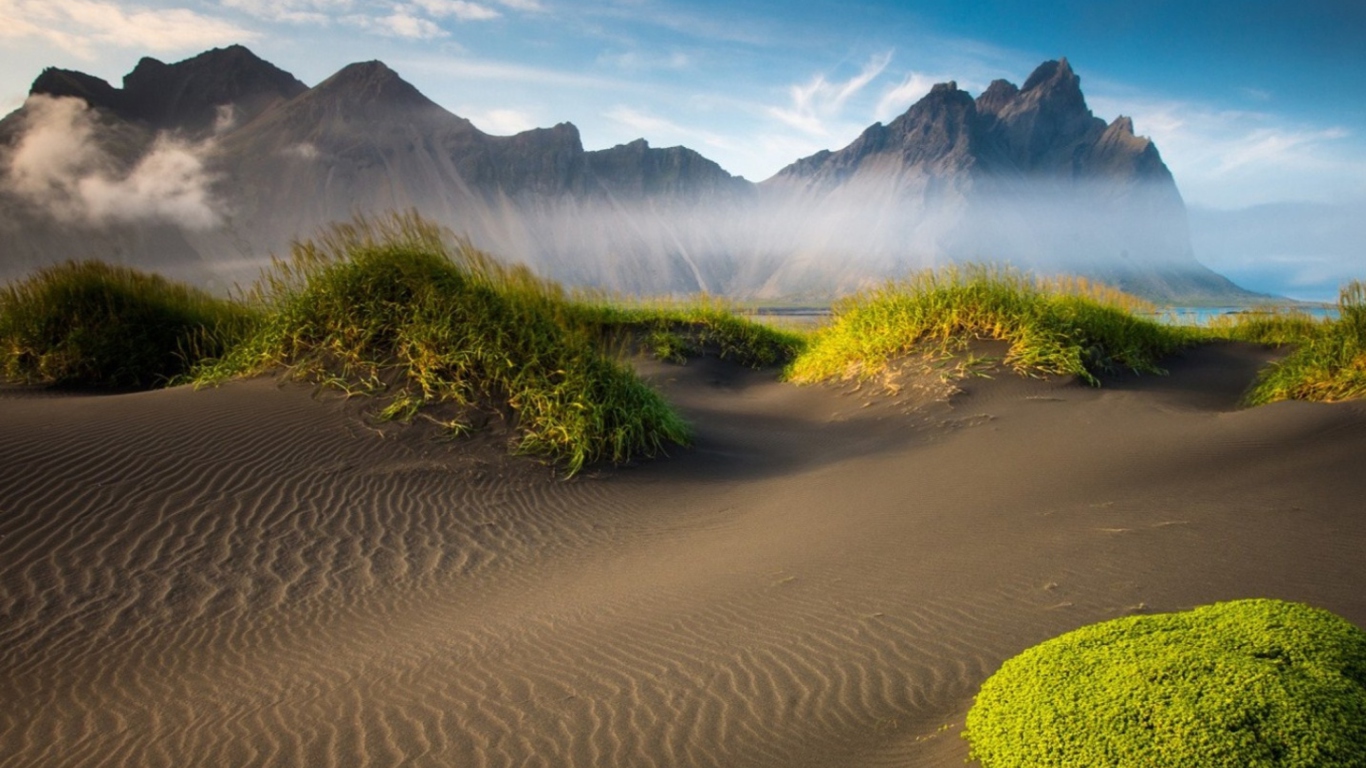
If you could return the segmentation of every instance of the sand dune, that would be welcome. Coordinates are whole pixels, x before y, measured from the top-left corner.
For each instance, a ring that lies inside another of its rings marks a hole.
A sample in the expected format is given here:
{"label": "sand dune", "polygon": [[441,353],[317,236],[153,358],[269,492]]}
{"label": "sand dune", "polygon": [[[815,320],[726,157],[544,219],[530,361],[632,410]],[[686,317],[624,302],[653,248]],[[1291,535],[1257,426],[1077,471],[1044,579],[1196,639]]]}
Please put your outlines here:
{"label": "sand dune", "polygon": [[1235,403],[1266,354],[1249,346],[1204,347],[1172,362],[1169,378],[1117,378],[1098,391],[1068,380],[971,379],[946,403],[907,388],[899,397],[828,387],[795,387],[712,360],[642,367],[697,426],[697,445],[665,460],[560,481],[545,467],[503,456],[498,429],[469,442],[441,441],[431,429],[367,424],[357,403],[266,380],[108,397],[0,392],[0,691],[0,754],[9,766],[344,765],[524,766],[958,766],[967,752],[958,731],[976,688],[1003,660],[1048,637],[1126,612],[1172,610],[1235,597],[1265,596],[1313,602],[1366,626],[1366,472],[1366,405],[1285,403],[1243,411]]}

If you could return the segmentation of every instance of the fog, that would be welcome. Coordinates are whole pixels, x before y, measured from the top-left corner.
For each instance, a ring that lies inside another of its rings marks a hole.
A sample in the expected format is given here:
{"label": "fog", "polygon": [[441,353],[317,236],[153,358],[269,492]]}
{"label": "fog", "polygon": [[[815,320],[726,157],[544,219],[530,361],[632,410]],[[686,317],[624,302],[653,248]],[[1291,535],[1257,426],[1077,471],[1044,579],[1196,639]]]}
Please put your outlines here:
{"label": "fog", "polygon": [[1366,200],[1333,204],[1309,203],[1270,204],[1228,211],[1194,207],[1190,213],[1193,245],[1207,264],[1250,289],[1311,301],[1334,301],[1341,286],[1352,279],[1366,279]]}
{"label": "fog", "polygon": [[[522,263],[566,285],[637,295],[710,293],[740,298],[824,301],[923,268],[968,261],[1006,264],[1037,273],[1079,273],[1133,290],[1174,295],[1221,288],[1192,255],[1185,209],[1171,182],[1084,182],[1068,177],[1006,178],[965,171],[895,167],[881,174],[863,167],[854,178],[776,179],[760,185],[721,187],[701,196],[679,191],[655,193],[592,177],[569,192],[550,186],[509,196],[463,178],[450,160],[387,149],[349,156],[295,140],[264,163],[257,154],[250,163],[215,148],[215,139],[193,143],[102,119],[80,100],[37,96],[27,102],[20,134],[7,158],[8,192],[60,222],[124,226],[126,235],[115,247],[81,249],[93,257],[142,262],[168,273],[195,274],[216,290],[253,280],[272,255],[285,255],[291,241],[356,215],[415,209],[503,260]],[[44,245],[37,237],[21,260],[36,262]],[[235,116],[224,111],[216,122],[221,130],[233,125]]]}
{"label": "fog", "polygon": [[[98,115],[80,99],[33,95],[25,103],[23,133],[7,160],[8,192],[60,221],[97,225],[109,223],[166,222],[190,229],[212,228],[222,220],[210,190],[212,179],[204,164],[209,143],[193,144],[165,135],[154,136],[132,166],[119,162],[119,154],[96,139],[122,143],[146,141],[143,137],[113,132],[98,123]],[[223,126],[231,125],[231,115],[219,115]]]}
{"label": "fog", "polygon": [[1121,282],[1154,272],[1186,273],[1200,268],[1191,255],[1185,213],[1168,188],[1134,186],[1117,195],[1113,187],[1014,181],[1008,184],[983,182],[967,189],[909,191],[876,185],[848,185],[826,193],[762,188],[753,195],[718,201],[664,203],[629,199],[564,200],[532,207],[509,205],[489,216],[447,218],[443,223],[469,233],[478,245],[501,256],[528,263],[543,274],[576,285],[588,285],[632,293],[689,293],[699,291],[758,298],[835,296],[919,269],[966,261],[1001,263],[1040,273],[1080,273]]}

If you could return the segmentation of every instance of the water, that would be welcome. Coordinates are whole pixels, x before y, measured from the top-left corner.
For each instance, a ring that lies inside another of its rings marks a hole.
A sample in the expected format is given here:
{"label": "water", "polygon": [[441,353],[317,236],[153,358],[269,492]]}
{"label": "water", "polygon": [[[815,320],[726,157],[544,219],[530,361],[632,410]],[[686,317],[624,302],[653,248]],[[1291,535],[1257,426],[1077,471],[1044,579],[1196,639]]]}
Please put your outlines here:
{"label": "water", "polygon": [[1231,319],[1238,315],[1248,314],[1293,313],[1305,314],[1316,319],[1327,319],[1336,320],[1339,316],[1338,307],[1331,305],[1298,305],[1278,306],[1256,305],[1242,305],[1240,306],[1206,307],[1167,307],[1147,315],[1163,322],[1184,325],[1206,325],[1213,321],[1223,318]]}

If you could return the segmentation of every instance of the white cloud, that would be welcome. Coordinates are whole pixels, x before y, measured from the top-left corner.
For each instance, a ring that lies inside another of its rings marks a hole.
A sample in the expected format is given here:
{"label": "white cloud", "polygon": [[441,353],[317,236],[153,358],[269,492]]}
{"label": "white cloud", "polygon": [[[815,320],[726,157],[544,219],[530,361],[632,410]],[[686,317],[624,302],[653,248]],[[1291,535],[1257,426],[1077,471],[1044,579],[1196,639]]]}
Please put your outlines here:
{"label": "white cloud", "polygon": [[547,9],[537,0],[496,0],[503,6],[516,10],[527,12],[543,12]]}
{"label": "white cloud", "polygon": [[114,221],[168,221],[192,228],[213,227],[219,220],[210,191],[211,177],[205,170],[202,155],[209,145],[193,145],[163,136],[157,138],[147,152],[127,171],[95,141],[96,125],[88,106],[81,99],[31,96],[25,105],[24,131],[9,161],[7,184],[12,192],[60,220],[99,224]]}
{"label": "white cloud", "polygon": [[655,53],[632,50],[620,53],[603,53],[598,58],[599,63],[636,73],[654,70],[683,70],[693,66],[693,58],[682,51],[675,51],[668,53]]}
{"label": "white cloud", "polygon": [[607,112],[605,116],[614,121],[642,134],[663,133],[681,133],[686,132],[682,127],[666,119],[651,115],[623,106],[617,106]]}
{"label": "white cloud", "polygon": [[501,14],[496,10],[487,6],[465,0],[414,0],[414,5],[420,8],[427,13],[437,18],[454,17],[460,21],[475,21],[499,18]]}
{"label": "white cloud", "polygon": [[406,10],[399,9],[388,15],[381,16],[361,15],[353,15],[343,18],[346,22],[362,29],[368,30],[384,36],[416,40],[427,40],[446,36],[446,32],[438,25],[429,19],[416,16]]}
{"label": "white cloud", "polygon": [[253,16],[267,20],[306,24],[324,24],[335,18],[350,12],[354,5],[353,0],[222,0],[223,5],[240,10]]}
{"label": "white cloud", "polygon": [[768,108],[769,115],[796,129],[822,137],[831,133],[829,121],[840,117],[848,101],[882,73],[891,61],[893,53],[889,52],[870,58],[858,74],[843,82],[829,82],[823,74],[819,74],[806,84],[789,86],[790,106]]}
{"label": "white cloud", "polygon": [[669,120],[625,106],[617,106],[606,112],[605,117],[635,132],[652,143],[658,145],[679,143],[686,144],[700,143],[707,146],[725,150],[735,149],[736,145],[734,141],[712,132],[685,127]]}
{"label": "white cloud", "polygon": [[1188,202],[1220,208],[1231,208],[1288,200],[1333,200],[1366,196],[1366,153],[1348,130],[1338,126],[1312,125],[1261,112],[1218,108],[1198,103],[1137,96],[1120,100],[1109,97],[1090,98],[1094,110],[1101,115],[1127,114],[1133,117],[1137,133],[1152,137]]}
{"label": "white cloud", "polygon": [[109,46],[154,52],[193,50],[257,38],[255,33],[223,19],[204,15],[186,8],[151,8],[90,0],[0,0],[0,39],[41,39],[81,58],[94,59],[98,50]]}
{"label": "white cloud", "polygon": [[914,71],[907,74],[901,83],[886,91],[879,101],[875,111],[876,120],[884,122],[902,113],[912,104],[929,93],[934,84],[946,81],[951,78],[938,78]]}
{"label": "white cloud", "polygon": [[509,135],[518,133],[538,127],[533,118],[527,113],[512,109],[492,109],[483,112],[464,110],[460,110],[460,114],[464,115],[481,130],[497,135]]}
{"label": "white cloud", "polygon": [[438,56],[415,56],[393,62],[404,66],[405,71],[420,71],[445,79],[461,78],[477,82],[496,81],[512,82],[543,87],[554,87],[587,88],[620,92],[625,90],[650,91],[648,87],[625,79],[603,78],[562,69],[538,67],[500,62]]}

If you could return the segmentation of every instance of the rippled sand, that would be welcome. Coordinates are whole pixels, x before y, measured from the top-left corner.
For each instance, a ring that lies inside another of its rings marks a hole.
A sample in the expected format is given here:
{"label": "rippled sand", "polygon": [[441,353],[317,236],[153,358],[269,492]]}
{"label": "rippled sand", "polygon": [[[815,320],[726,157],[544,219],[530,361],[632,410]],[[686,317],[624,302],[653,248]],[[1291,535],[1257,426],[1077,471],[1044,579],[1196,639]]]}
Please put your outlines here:
{"label": "rippled sand", "polygon": [[1257,595],[1309,601],[1366,626],[1366,406],[1289,403],[1240,412],[1233,406],[1263,354],[1245,346],[1193,351],[1166,379],[1118,380],[1097,391],[1069,381],[972,380],[948,403],[788,384],[709,360],[646,370],[697,425],[697,445],[664,460],[563,481],[539,464],[502,457],[497,430],[471,442],[440,441],[431,429],[368,426],[356,404],[267,380],[118,396],[0,394],[0,761],[7,766],[347,765],[522,766],[961,766],[966,750],[958,732],[977,685],[1006,658],[1048,637],[1100,619]]}

